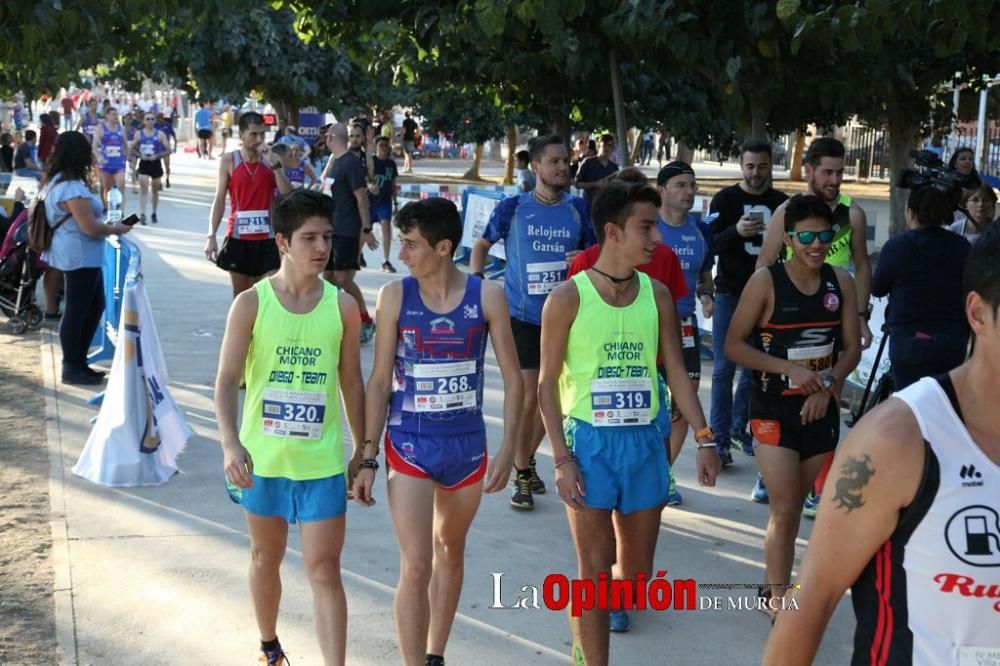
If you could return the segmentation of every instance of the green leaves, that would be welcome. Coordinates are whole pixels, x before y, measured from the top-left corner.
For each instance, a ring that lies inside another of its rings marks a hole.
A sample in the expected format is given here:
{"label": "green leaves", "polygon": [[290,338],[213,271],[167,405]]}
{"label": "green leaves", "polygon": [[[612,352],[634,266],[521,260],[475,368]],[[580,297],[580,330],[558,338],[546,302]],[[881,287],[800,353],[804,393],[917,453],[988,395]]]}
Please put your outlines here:
{"label": "green leaves", "polygon": [[799,12],[801,5],[801,0],[779,0],[776,4],[776,13],[779,20],[787,23],[793,20]]}

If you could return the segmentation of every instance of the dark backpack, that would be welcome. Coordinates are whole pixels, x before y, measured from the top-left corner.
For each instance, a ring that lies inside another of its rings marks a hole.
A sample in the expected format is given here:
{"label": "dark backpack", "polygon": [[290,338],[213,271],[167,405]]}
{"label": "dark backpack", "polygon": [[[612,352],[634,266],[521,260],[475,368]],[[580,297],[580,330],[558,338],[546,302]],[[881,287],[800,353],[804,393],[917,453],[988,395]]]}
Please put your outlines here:
{"label": "dark backpack", "polygon": [[44,196],[38,195],[32,205],[29,213],[28,230],[28,243],[32,251],[39,255],[49,249],[55,231],[73,215],[69,212],[64,216],[53,226],[49,226],[44,203]]}

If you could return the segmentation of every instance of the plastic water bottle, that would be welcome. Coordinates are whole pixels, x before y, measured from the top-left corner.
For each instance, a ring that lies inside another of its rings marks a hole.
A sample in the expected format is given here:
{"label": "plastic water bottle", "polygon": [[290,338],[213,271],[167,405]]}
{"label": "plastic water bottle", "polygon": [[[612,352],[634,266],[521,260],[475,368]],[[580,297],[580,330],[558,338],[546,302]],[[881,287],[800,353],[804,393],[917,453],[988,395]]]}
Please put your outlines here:
{"label": "plastic water bottle", "polygon": [[108,224],[116,224],[121,222],[123,218],[123,195],[117,186],[113,186],[108,195],[108,207],[107,220]]}
{"label": "plastic water bottle", "polygon": [[229,497],[234,503],[239,504],[241,503],[243,489],[233,484],[227,479],[225,481],[225,486],[228,493]]}

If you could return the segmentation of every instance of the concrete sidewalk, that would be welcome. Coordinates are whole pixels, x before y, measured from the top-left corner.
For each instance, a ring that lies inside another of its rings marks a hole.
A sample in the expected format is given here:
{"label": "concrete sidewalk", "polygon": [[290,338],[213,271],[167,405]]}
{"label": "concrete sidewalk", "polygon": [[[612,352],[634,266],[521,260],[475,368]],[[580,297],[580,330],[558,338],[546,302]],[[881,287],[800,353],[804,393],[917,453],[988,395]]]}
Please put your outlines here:
{"label": "concrete sidewalk", "polygon": [[[171,379],[170,388],[195,433],[179,462],[183,472],[161,487],[121,489],[100,487],[73,476],[70,471],[85,443],[95,408],[87,404],[88,390],[57,384],[58,341],[51,335],[43,350],[48,404],[58,639],[63,664],[253,664],[258,638],[247,588],[248,539],[241,511],[226,498],[212,402],[212,386],[231,293],[227,275],[203,259],[202,253],[217,164],[180,153],[173,158],[172,188],[161,193],[160,225],[136,228],[130,236],[143,250],[143,275]],[[450,664],[569,664],[570,634],[565,614],[542,609],[493,609],[493,573],[503,573],[502,603],[509,607],[519,599],[522,585],[540,587],[549,572],[574,573],[575,559],[562,503],[554,492],[537,498],[532,514],[510,510],[507,491],[484,499],[468,541],[464,590],[446,656]],[[740,456],[713,490],[697,487],[690,444],[678,463],[678,479],[686,504],[664,510],[656,567],[670,571],[667,578],[747,585],[747,589],[699,591],[706,596],[753,597],[763,575],[762,544],[768,509],[747,499],[755,474],[753,459]],[[398,574],[398,555],[385,494],[385,478],[380,473],[373,509],[350,505],[343,565],[349,607],[348,662],[352,664],[399,664],[391,601]],[[636,612],[631,634],[612,636],[612,664],[758,664],[770,627],[763,614],[746,610]],[[297,533],[293,528],[285,561],[279,635],[294,664],[322,664],[313,634],[311,596],[303,568]],[[846,599],[837,609],[816,664],[842,664],[850,659],[854,623]],[[502,383],[492,358],[487,370],[486,409],[490,440],[501,440]],[[379,287],[395,277],[369,269],[359,273],[359,282],[371,306]],[[552,486],[552,460],[546,444],[538,463],[544,479]],[[700,397],[707,409],[711,374],[707,366]],[[372,347],[362,350],[365,374],[371,367]],[[379,266],[382,255],[366,251],[369,266]],[[137,197],[128,192],[126,208],[137,211]],[[812,525],[804,520],[799,555]]]}

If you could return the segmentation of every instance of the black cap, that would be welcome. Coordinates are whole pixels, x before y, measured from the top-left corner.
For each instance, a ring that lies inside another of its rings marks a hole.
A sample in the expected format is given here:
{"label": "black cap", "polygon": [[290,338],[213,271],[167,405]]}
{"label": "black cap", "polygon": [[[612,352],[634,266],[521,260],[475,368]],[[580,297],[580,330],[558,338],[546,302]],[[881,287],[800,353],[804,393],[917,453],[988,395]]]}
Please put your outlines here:
{"label": "black cap", "polygon": [[690,165],[682,161],[673,161],[662,167],[657,176],[657,185],[662,186],[672,178],[679,175],[687,175],[695,176],[695,172]]}

